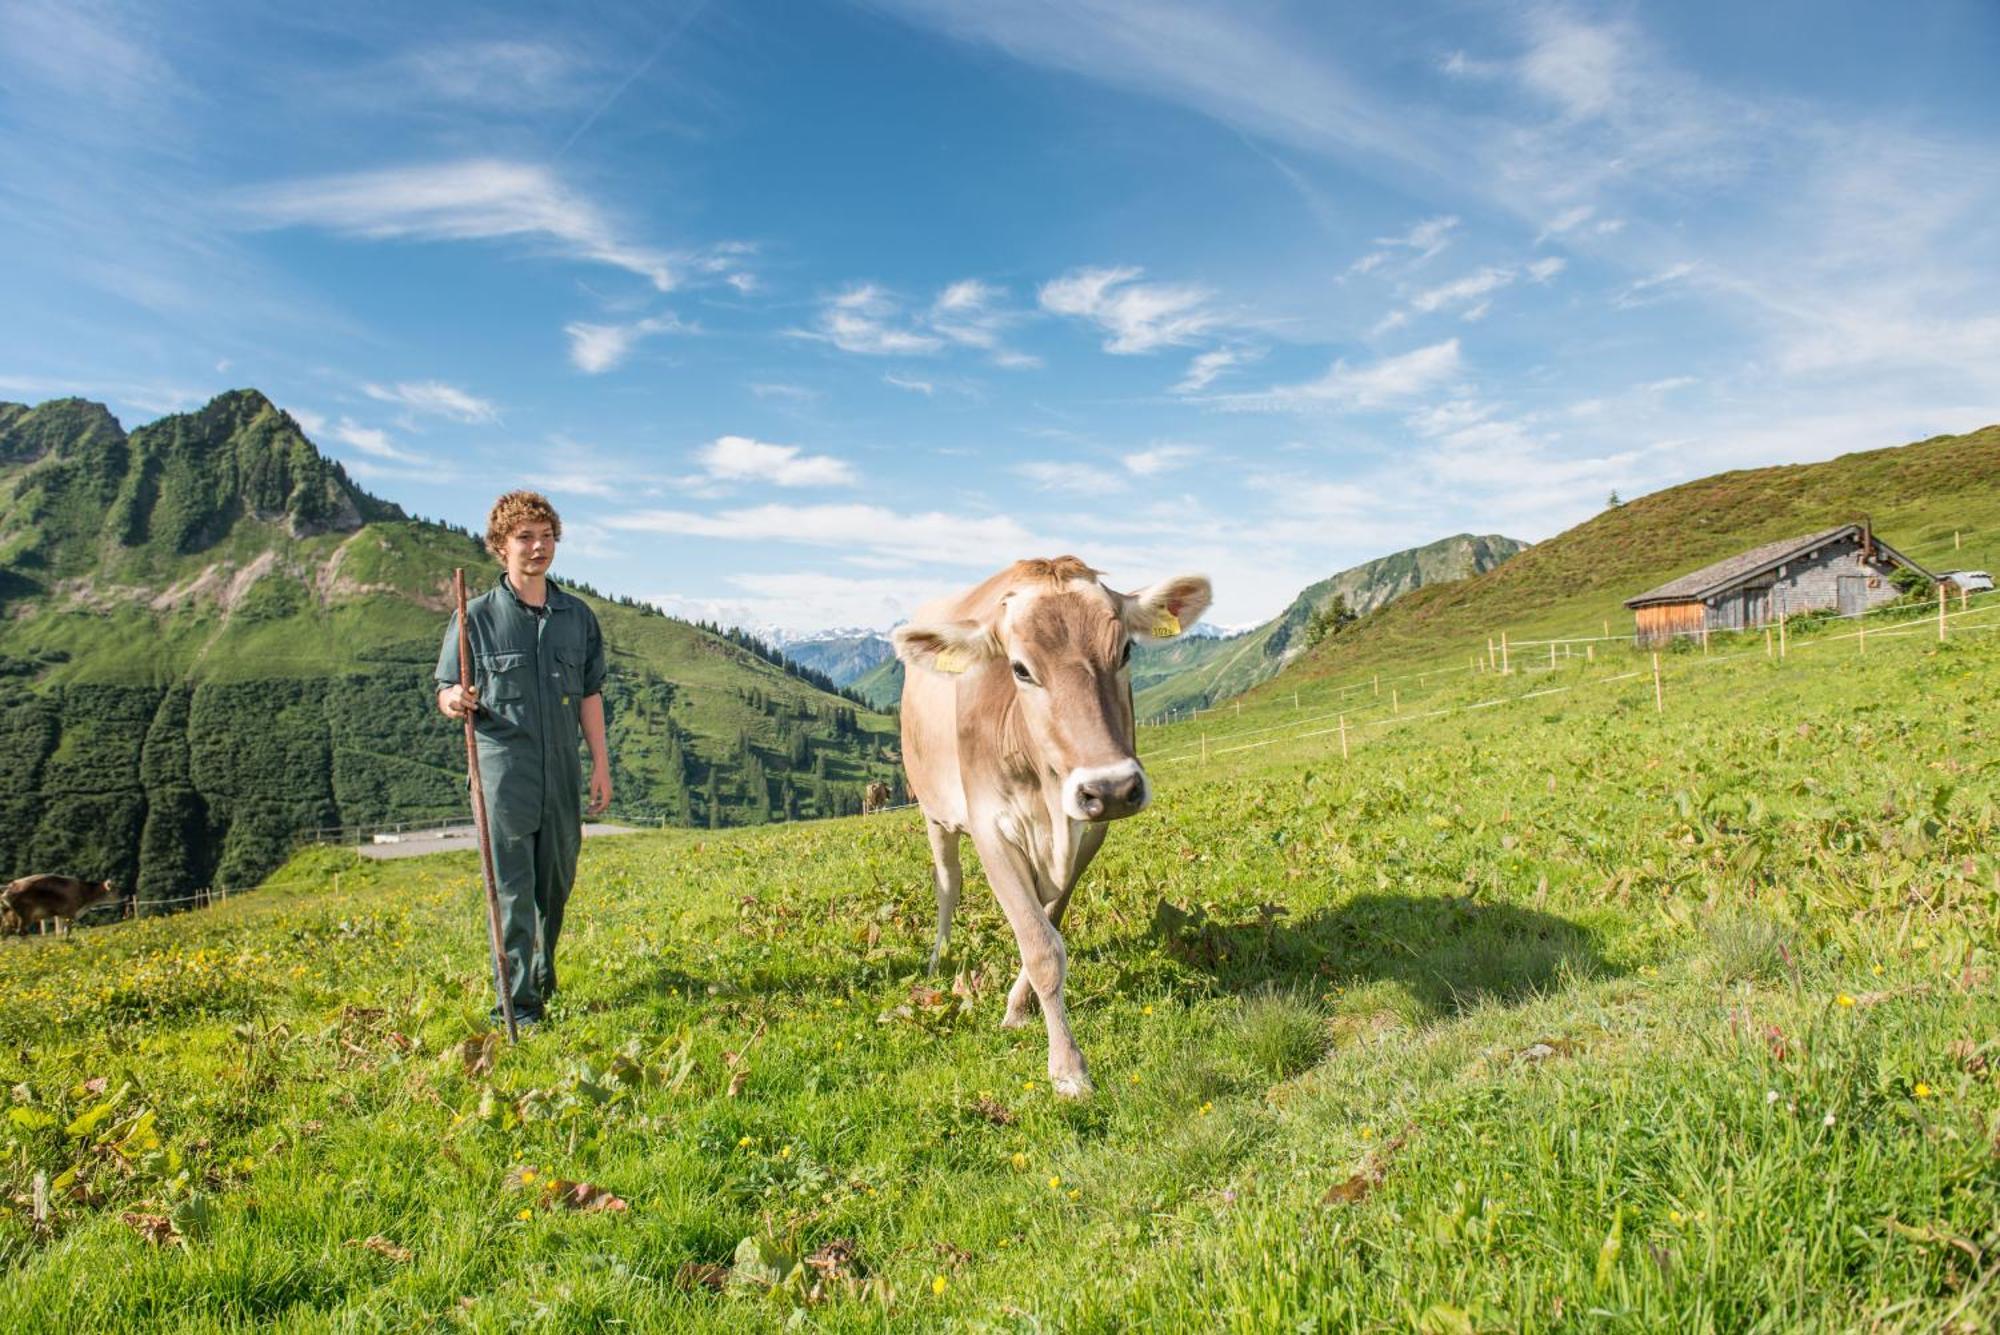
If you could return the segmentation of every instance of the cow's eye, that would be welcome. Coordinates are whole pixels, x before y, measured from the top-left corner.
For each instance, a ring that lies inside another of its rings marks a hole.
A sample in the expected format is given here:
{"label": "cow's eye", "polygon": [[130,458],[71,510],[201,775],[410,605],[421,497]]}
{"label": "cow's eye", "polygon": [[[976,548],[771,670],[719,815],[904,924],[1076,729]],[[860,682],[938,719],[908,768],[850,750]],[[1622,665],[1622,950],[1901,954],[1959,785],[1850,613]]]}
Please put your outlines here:
{"label": "cow's eye", "polygon": [[1124,645],[1121,657],[1121,666],[1129,665],[1132,655],[1133,647],[1132,642],[1128,639]]}
{"label": "cow's eye", "polygon": [[1011,665],[1014,676],[1017,681],[1033,685],[1033,677],[1027,666],[1019,660],[1014,660]]}

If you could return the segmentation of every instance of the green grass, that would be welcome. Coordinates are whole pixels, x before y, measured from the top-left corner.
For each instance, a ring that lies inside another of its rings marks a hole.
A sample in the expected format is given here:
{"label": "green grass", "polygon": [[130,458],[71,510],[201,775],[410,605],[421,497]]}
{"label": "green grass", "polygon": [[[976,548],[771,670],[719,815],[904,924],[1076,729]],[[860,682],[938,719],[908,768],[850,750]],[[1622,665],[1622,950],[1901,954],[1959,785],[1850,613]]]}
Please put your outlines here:
{"label": "green grass", "polygon": [[[1433,677],[1397,703],[1318,680],[1205,725],[1146,732],[1157,805],[1114,831],[1072,910],[1069,1003],[1099,1093],[1081,1105],[1050,1096],[1042,1034],[997,1029],[1014,946],[975,875],[948,963],[972,997],[922,990],[933,911],[916,813],[780,829],[638,836],[587,845],[552,1023],[477,1072],[463,1052],[488,1002],[477,876],[469,855],[370,865],[326,849],[304,854],[268,886],[190,920],[143,922],[0,948],[0,1085],[14,1088],[0,1133],[0,1325],[21,1329],[209,1329],[270,1321],[295,1329],[727,1328],[962,1329],[1989,1329],[2000,1316],[2000,1036],[1995,679],[2000,644],[1982,613],[1940,647],[1931,636],[1801,637],[1781,664],[1752,644],[1666,656],[1665,713],[1655,712],[1648,660],[1618,654],[1510,679]],[[698,1268],[730,1265],[747,1238],[778,1264],[848,1239],[867,1282],[780,1285],[708,1290]],[[523,1168],[615,1192],[625,1212],[547,1209]],[[174,1218],[186,1242],[155,1246],[123,1213]],[[1351,759],[1334,736],[1296,737],[1348,709]],[[35,1174],[59,1183],[46,1225],[32,1219]]]}

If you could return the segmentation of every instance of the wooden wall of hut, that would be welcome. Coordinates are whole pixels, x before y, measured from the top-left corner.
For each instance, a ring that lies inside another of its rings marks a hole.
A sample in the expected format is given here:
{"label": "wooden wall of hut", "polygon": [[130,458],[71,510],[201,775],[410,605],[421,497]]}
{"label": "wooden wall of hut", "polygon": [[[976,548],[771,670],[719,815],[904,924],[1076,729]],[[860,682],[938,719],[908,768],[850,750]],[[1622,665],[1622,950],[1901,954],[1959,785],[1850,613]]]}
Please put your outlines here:
{"label": "wooden wall of hut", "polygon": [[1640,645],[1658,645],[1669,641],[1676,635],[1700,636],[1703,628],[1706,610],[1704,603],[1698,600],[1651,605],[1635,609],[1636,637]]}

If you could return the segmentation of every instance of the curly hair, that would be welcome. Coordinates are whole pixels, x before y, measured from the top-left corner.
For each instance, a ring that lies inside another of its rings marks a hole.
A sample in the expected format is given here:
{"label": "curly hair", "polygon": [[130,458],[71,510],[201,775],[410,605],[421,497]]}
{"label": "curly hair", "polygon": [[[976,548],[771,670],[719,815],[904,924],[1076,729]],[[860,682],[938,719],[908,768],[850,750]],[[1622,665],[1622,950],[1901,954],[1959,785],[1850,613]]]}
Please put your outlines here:
{"label": "curly hair", "polygon": [[557,540],[561,539],[562,527],[558,514],[546,497],[534,491],[516,490],[500,496],[489,514],[485,539],[486,547],[496,560],[505,563],[505,543],[512,530],[523,521],[544,521],[550,525]]}

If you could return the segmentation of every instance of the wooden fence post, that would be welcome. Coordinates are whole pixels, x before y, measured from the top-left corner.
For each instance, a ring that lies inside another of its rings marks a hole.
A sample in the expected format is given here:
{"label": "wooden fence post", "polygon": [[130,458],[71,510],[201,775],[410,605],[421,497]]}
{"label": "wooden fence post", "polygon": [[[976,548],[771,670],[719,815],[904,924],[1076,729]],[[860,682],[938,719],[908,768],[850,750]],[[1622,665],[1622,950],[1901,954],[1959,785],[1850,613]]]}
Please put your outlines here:
{"label": "wooden fence post", "polygon": [[1652,655],[1652,661],[1656,698],[1656,712],[1664,713],[1663,694],[1659,655],[1655,650]]}
{"label": "wooden fence post", "polygon": [[1705,657],[1709,655],[1710,649],[1709,638],[1709,630],[1704,614],[1704,620],[1701,632],[1702,651]]}
{"label": "wooden fence post", "polygon": [[1508,633],[1503,629],[1500,638],[1501,660],[1501,675],[1511,675],[1509,656]]}
{"label": "wooden fence post", "polygon": [[1552,639],[1549,645],[1549,666],[1551,671],[1556,670],[1556,647],[1555,643]]}
{"label": "wooden fence post", "polygon": [[1373,675],[1373,694],[1379,698],[1379,686],[1380,682],[1379,671]]}
{"label": "wooden fence post", "polygon": [[1766,641],[1767,659],[1774,657],[1774,650],[1771,627],[1767,624],[1764,628]]}
{"label": "wooden fence post", "polygon": [[1594,663],[1594,645],[1586,644],[1586,663]]}
{"label": "wooden fence post", "polygon": [[1495,644],[1493,638],[1490,634],[1487,638],[1487,668],[1489,672],[1494,670],[1496,665]]}
{"label": "wooden fence post", "polygon": [[1241,708],[1241,702],[1239,698],[1235,703],[1234,714],[1240,718]]}
{"label": "wooden fence post", "polygon": [[1392,688],[1392,714],[1399,714],[1399,690]]}
{"label": "wooden fence post", "polygon": [[1344,715],[1341,715],[1339,721],[1339,733],[1341,745],[1341,753],[1344,761],[1348,759],[1349,753],[1347,735],[1347,729]]}
{"label": "wooden fence post", "polygon": [[1295,712],[1299,710],[1300,706],[1299,695],[1298,690],[1294,690],[1294,706]]}
{"label": "wooden fence post", "polygon": [[1938,638],[1941,643],[1946,640],[1946,596],[1943,581],[1938,582]]}

